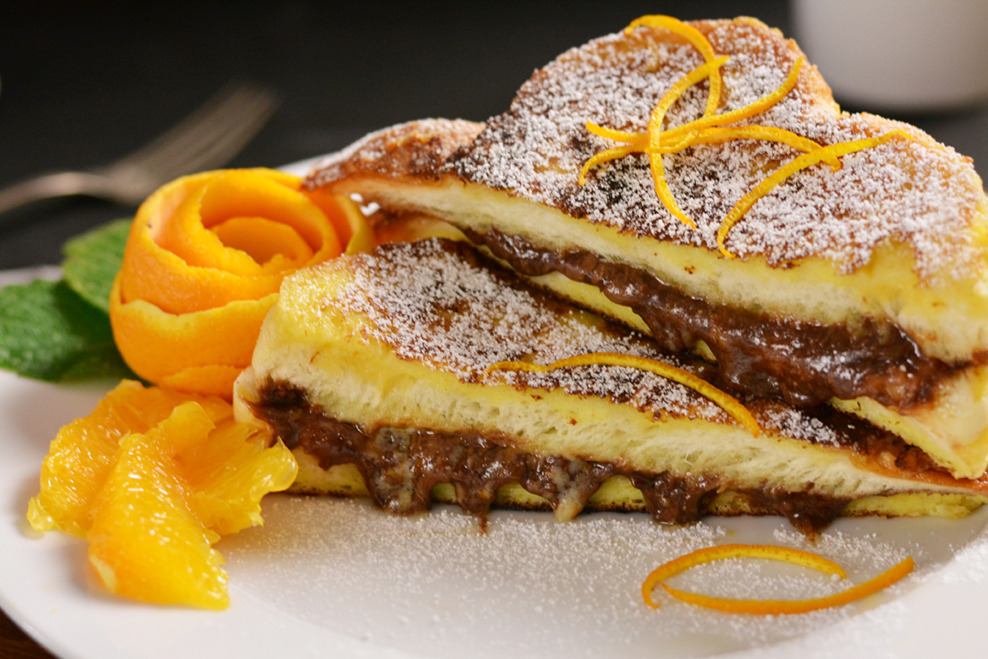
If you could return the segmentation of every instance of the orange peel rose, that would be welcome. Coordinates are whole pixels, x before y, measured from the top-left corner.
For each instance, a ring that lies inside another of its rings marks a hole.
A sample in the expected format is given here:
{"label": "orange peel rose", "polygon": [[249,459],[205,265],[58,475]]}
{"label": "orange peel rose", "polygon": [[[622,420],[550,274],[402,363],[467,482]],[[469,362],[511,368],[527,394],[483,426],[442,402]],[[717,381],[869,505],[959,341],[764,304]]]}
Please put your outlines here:
{"label": "orange peel rose", "polygon": [[249,363],[264,316],[275,301],[282,280],[287,274],[348,252],[370,249],[374,238],[355,204],[344,196],[305,192],[299,178],[276,170],[256,169],[210,171],[177,179],[156,191],[140,206],[128,237],[123,263],[111,293],[110,317],[117,346],[128,365],[142,378],[165,387],[231,398],[233,380]]}

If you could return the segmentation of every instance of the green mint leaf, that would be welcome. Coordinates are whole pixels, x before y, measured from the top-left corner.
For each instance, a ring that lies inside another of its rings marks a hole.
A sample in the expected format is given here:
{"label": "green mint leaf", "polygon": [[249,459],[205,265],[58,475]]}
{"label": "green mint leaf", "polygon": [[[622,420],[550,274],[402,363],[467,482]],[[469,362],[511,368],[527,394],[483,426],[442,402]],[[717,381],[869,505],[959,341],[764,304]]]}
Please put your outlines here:
{"label": "green mint leaf", "polygon": [[71,240],[66,243],[63,248],[66,258],[62,265],[65,282],[84,299],[105,312],[109,313],[109,297],[114,279],[121,266],[126,241],[132,221],[127,219],[109,223]]}
{"label": "green mint leaf", "polygon": [[108,315],[85,300],[64,282],[36,281],[26,285],[12,285],[0,289],[0,366],[27,377],[56,382],[75,381],[89,379],[134,377],[121,358],[114,343]]}

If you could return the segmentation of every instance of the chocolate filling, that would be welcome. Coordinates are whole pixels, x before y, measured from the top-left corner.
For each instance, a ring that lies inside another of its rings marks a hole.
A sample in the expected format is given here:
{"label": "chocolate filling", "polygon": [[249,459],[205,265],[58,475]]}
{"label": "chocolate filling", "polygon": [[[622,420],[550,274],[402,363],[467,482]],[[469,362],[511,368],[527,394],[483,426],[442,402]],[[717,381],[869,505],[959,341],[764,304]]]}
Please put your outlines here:
{"label": "chocolate filling", "polygon": [[819,405],[834,397],[845,399],[867,396],[889,406],[907,408],[929,400],[937,382],[957,368],[923,354],[913,340],[895,325],[868,318],[853,327],[847,323],[825,324],[782,318],[691,297],[639,268],[602,259],[576,247],[559,252],[534,246],[521,237],[507,235],[493,229],[483,233],[464,229],[470,241],[487,246],[494,255],[525,276],[537,276],[557,272],[575,281],[596,286],[614,303],[630,307],[642,318],[661,347],[675,351],[693,350],[700,340],[706,343],[718,361],[718,386],[755,397],[774,397],[799,406]]}
{"label": "chocolate filling", "polygon": [[495,501],[498,488],[515,482],[531,493],[545,498],[554,509],[564,502],[581,509],[607,478],[619,475],[627,477],[643,495],[646,509],[659,522],[680,524],[695,521],[709,513],[716,495],[727,490],[744,499],[751,511],[786,516],[798,530],[812,536],[840,514],[850,499],[805,492],[794,492],[779,488],[748,489],[736,487],[714,476],[640,472],[618,464],[558,456],[542,456],[515,448],[508,437],[495,433],[454,433],[425,429],[384,426],[368,428],[330,418],[299,389],[289,384],[269,382],[260,390],[260,401],[252,406],[254,414],[269,423],[289,448],[301,447],[324,468],[350,463],[358,468],[375,503],[388,511],[405,514],[429,509],[433,486],[442,483],[453,484],[458,504],[466,511],[483,517]]}

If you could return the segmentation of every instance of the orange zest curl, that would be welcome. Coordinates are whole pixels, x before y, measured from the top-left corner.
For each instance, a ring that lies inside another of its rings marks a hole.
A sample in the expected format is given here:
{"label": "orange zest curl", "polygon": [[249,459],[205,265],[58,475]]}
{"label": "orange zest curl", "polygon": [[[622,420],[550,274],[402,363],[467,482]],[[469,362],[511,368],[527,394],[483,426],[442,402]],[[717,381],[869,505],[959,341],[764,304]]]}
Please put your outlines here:
{"label": "orange zest curl", "polygon": [[656,585],[671,577],[697,566],[716,561],[739,557],[750,557],[786,561],[845,578],[846,574],[841,566],[815,554],[781,546],[729,544],[709,547],[692,552],[661,565],[651,572],[642,584],[642,595],[646,604],[652,608],[659,608],[660,603],[652,600],[651,594]]}
{"label": "orange zest curl", "polygon": [[[638,153],[647,154],[658,199],[671,214],[689,227],[695,229],[697,224],[679,206],[666,180],[662,155],[679,152],[695,145],[723,143],[735,139],[757,139],[783,143],[803,153],[767,177],[739,200],[723,220],[717,234],[717,247],[726,258],[735,258],[725,247],[727,233],[757,201],[774,187],[796,172],[820,163],[827,163],[834,172],[842,167],[839,158],[844,155],[883,144],[894,136],[911,137],[902,131],[894,131],[880,137],[823,146],[810,139],[778,127],[754,125],[736,126],[732,125],[764,112],[779,102],[795,88],[803,62],[802,57],[797,58],[791,70],[778,88],[743,107],[717,114],[722,91],[722,80],[720,69],[728,60],[727,56],[717,57],[709,40],[696,28],[669,16],[640,16],[625,29],[626,34],[640,27],[667,30],[683,37],[701,53],[705,62],[681,78],[666,91],[651,113],[646,132],[640,133],[612,129],[587,121],[587,132],[622,144],[597,153],[585,162],[578,175],[578,184],[585,185],[589,171],[604,163]],[[703,114],[700,118],[663,131],[664,116],[687,89],[709,77],[709,89],[707,103]]]}
{"label": "orange zest curl", "polygon": [[[625,34],[629,33],[640,27],[648,27],[658,29],[664,29],[684,37],[700,52],[704,59],[708,63],[715,59],[715,54],[711,43],[699,30],[692,26],[672,17],[663,15],[646,15],[635,20],[625,28]],[[709,115],[713,114],[719,105],[722,88],[722,81],[719,71],[716,67],[710,74],[710,83],[708,99],[704,114]]]}
{"label": "orange zest curl", "polygon": [[645,139],[645,135],[641,133],[635,133],[627,131],[621,131],[600,126],[590,121],[586,121],[586,129],[590,132],[599,136],[615,141],[624,142],[638,146],[646,147],[642,143]]}
{"label": "orange zest curl", "polygon": [[578,183],[583,186],[586,182],[586,176],[589,171],[602,163],[619,159],[636,152],[640,153],[646,151],[648,147],[640,141],[638,141],[621,146],[615,147],[599,152],[590,158],[583,166],[578,177]]}
{"label": "orange zest curl", "polygon": [[741,402],[702,379],[684,370],[665,362],[638,356],[619,353],[600,352],[574,356],[562,359],[547,365],[517,361],[506,361],[494,363],[486,369],[487,373],[502,370],[534,372],[545,372],[559,369],[598,365],[622,366],[652,373],[688,387],[715,403],[757,437],[760,433],[760,428],[753,416]]}
{"label": "orange zest curl", "polygon": [[[695,222],[681,211],[672,194],[665,179],[661,154],[675,152],[691,146],[690,133],[668,143],[663,143],[665,133],[662,129],[663,120],[668,110],[690,86],[713,75],[728,60],[727,56],[711,59],[686,75],[664,94],[650,116],[647,135],[609,129],[587,121],[587,130],[602,137],[627,143],[625,146],[615,147],[596,154],[585,163],[578,177],[578,181],[582,186],[586,181],[586,174],[601,163],[621,158],[635,152],[648,154],[657,195],[670,212],[688,226],[695,229]],[[709,98],[715,99],[712,88]]]}
{"label": "orange zest curl", "polygon": [[670,136],[714,126],[725,126],[758,115],[776,104],[793,89],[798,79],[803,59],[799,57],[787,77],[776,90],[745,106],[722,114],[707,115],[688,123],[669,130]]}
{"label": "orange zest curl", "polygon": [[881,574],[865,582],[830,596],[798,600],[768,600],[720,598],[679,590],[664,584],[664,580],[699,565],[719,560],[741,557],[759,558],[793,563],[846,579],[846,573],[841,566],[813,553],[786,547],[763,545],[750,545],[730,544],[704,548],[680,557],[662,565],[649,574],[642,585],[642,598],[650,608],[659,608],[659,602],[653,600],[651,594],[655,587],[660,584],[670,596],[688,603],[725,612],[761,615],[777,615],[802,613],[847,604],[875,593],[897,582],[911,572],[914,567],[913,558],[907,558]]}
{"label": "orange zest curl", "polygon": [[[686,139],[690,146],[701,144],[717,144],[736,139],[753,139],[787,144],[797,150],[807,153],[822,148],[819,143],[791,132],[787,130],[771,126],[749,125],[750,126],[708,127],[696,132],[690,132]],[[824,154],[822,161],[827,162],[835,170],[840,168],[840,163],[835,157]],[[665,152],[663,148],[659,152]]]}
{"label": "orange zest curl", "polygon": [[774,172],[764,179],[736,203],[723,220],[717,234],[718,249],[727,259],[736,257],[726,249],[725,242],[728,232],[757,201],[772,189],[797,172],[822,162],[829,161],[852,153],[883,144],[896,137],[909,140],[914,139],[907,132],[896,130],[875,138],[868,138],[821,147],[796,158]]}
{"label": "orange zest curl", "polygon": [[[648,125],[648,140],[650,146],[662,148],[664,133],[662,129],[665,114],[686,89],[709,76],[729,59],[725,56],[707,62],[696,68],[673,85],[662,97],[651,114]],[[649,153],[649,160],[658,198],[674,216],[691,228],[696,229],[695,221],[683,213],[672,194],[665,177],[662,153]],[[689,145],[689,140],[678,143],[684,148]]]}
{"label": "orange zest curl", "polygon": [[[819,143],[786,130],[771,126],[749,125],[751,126],[726,127],[714,126],[688,132],[675,141],[663,141],[660,147],[651,146],[647,135],[643,133],[634,133],[606,128],[587,121],[587,131],[625,144],[596,153],[586,162],[580,172],[578,179],[580,185],[586,184],[586,176],[591,169],[604,162],[621,158],[631,153],[660,154],[676,153],[688,147],[703,144],[718,144],[735,139],[755,139],[783,143],[806,153],[822,148]],[[821,160],[828,163],[835,170],[840,168],[840,162],[833,156],[827,156]],[[667,130],[663,135],[672,132]]]}

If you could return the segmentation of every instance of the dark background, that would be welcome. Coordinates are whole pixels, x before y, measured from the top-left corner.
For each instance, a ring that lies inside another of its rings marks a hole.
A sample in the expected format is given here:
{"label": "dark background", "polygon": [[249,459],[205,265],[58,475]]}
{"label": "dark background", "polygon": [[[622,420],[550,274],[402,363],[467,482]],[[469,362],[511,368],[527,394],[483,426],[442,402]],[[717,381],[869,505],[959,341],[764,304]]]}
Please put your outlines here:
{"label": "dark background", "polygon": [[[354,3],[288,1],[131,3],[62,3],[41,1],[8,3],[0,12],[0,186],[45,170],[91,166],[119,157],[172,125],[231,78],[248,78],[272,85],[281,93],[282,105],[272,122],[231,165],[274,167],[338,149],[368,131],[402,121],[432,116],[482,120],[505,109],[518,86],[536,69],[567,48],[621,28],[640,14],[667,13],[686,19],[752,15],[793,34],[786,1],[596,2],[389,3],[370,0]],[[88,227],[133,211],[88,199],[72,199],[38,206],[0,218],[0,269],[59,261],[62,241]],[[976,160],[983,168],[988,161],[988,113],[984,107],[956,115],[904,116]]]}
{"label": "dark background", "polygon": [[[481,120],[505,110],[518,86],[535,70],[569,47],[620,29],[640,14],[665,13],[686,19],[751,15],[794,35],[786,1],[739,2],[735,0],[680,1],[428,3],[364,0],[354,3],[303,1],[72,3],[43,1],[0,2],[0,186],[46,170],[87,167],[115,159],[170,127],[232,78],[252,79],[277,88],[283,102],[276,116],[231,165],[274,167],[339,149],[366,132],[402,121],[432,116]],[[60,261],[60,244],[83,230],[134,211],[103,202],[80,198],[47,203],[0,217],[0,270]],[[955,114],[901,116],[973,158],[983,172],[988,168],[988,108],[982,106]],[[41,652],[0,613],[0,657],[35,656]]]}

